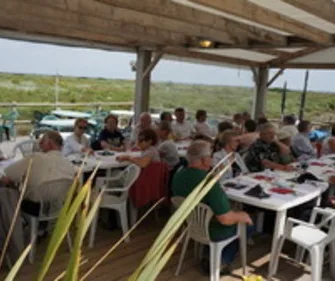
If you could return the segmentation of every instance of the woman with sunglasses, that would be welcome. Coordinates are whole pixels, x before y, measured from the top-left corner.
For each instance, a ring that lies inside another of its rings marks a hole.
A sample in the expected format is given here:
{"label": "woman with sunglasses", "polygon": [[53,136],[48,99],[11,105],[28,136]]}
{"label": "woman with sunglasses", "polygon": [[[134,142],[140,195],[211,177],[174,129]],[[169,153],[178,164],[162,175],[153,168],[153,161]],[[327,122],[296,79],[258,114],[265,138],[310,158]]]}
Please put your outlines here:
{"label": "woman with sunglasses", "polygon": [[117,160],[121,162],[123,161],[127,161],[135,164],[142,168],[143,168],[147,167],[150,163],[155,162],[160,162],[160,158],[158,150],[156,146],[158,142],[158,137],[155,131],[151,129],[145,129],[138,134],[137,145],[137,146],[141,151],[141,156],[137,157],[134,157],[130,155],[122,155],[117,157]]}
{"label": "woman with sunglasses", "polygon": [[65,139],[63,149],[62,151],[63,155],[67,157],[68,156],[72,154],[87,153],[91,153],[93,152],[91,148],[90,147],[88,138],[84,135],[88,125],[88,121],[87,120],[82,118],[78,118],[75,122],[74,129],[74,133]]}

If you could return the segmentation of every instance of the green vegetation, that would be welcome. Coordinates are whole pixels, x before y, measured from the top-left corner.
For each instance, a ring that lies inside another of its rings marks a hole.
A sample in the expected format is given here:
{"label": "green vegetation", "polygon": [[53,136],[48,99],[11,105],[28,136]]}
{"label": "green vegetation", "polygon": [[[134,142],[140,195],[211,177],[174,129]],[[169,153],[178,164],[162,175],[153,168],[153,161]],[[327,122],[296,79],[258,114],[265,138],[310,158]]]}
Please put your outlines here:
{"label": "green vegetation", "polygon": [[[207,109],[210,113],[226,115],[231,115],[236,112],[251,109],[253,100],[254,90],[250,88],[221,86],[178,84],[168,82],[166,83],[153,83],[151,89],[151,107],[169,109],[178,106],[183,106],[190,111],[194,111],[201,108]],[[59,82],[59,97],[60,102],[68,102],[72,103],[81,102],[92,102],[133,101],[134,81],[124,80],[115,80],[96,78],[84,78],[60,77]],[[0,102],[54,102],[55,82],[55,77],[51,76],[12,74],[0,73],[0,88],[1,98]],[[335,96],[326,93],[308,92],[305,113],[307,118],[317,121],[329,121],[333,116],[333,112],[335,108]],[[266,113],[269,117],[274,118],[279,117],[280,113],[281,89],[276,88],[269,91],[267,102],[267,108]],[[287,113],[298,113],[300,101],[300,92],[294,91],[288,91],[287,95],[286,110]],[[32,119],[32,114],[33,110],[49,111],[52,108],[19,108],[20,119]],[[74,105],[72,109],[88,110],[91,108],[77,108]],[[0,113],[6,112],[9,109],[0,109]]]}

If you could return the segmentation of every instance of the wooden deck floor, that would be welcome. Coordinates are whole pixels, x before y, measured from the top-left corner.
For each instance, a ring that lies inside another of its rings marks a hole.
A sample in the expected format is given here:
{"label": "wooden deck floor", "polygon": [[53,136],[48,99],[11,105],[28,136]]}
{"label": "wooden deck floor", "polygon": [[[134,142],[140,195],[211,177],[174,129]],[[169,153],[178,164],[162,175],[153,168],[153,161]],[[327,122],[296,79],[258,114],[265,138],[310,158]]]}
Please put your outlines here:
{"label": "wooden deck floor", "polygon": [[[161,223],[157,224],[150,216],[133,234],[130,242],[121,244],[113,254],[102,264],[94,272],[87,280],[115,281],[126,280],[129,275],[133,272],[147,251],[163,225],[165,218],[161,219]],[[193,248],[191,244],[184,262],[181,274],[177,277],[174,275],[180,251],[180,249],[175,253],[157,280],[162,281],[184,281],[188,280],[197,281],[206,281],[210,279],[201,272],[199,266],[199,262],[193,257]],[[248,272],[251,274],[259,274],[266,277],[268,264],[268,256],[271,238],[268,236],[263,235],[255,238],[255,244],[252,246],[248,246]],[[99,228],[97,234],[95,247],[89,250],[85,243],[83,254],[88,260],[87,264],[83,265],[81,272],[85,272],[98,258],[102,256],[121,235],[121,231],[117,230],[110,231]],[[295,280],[304,281],[310,280],[310,275],[309,270],[295,265],[286,258],[282,258],[280,262],[279,270],[275,280],[291,281]],[[37,246],[37,256],[34,265],[31,265],[27,262],[20,271],[18,277],[14,280],[21,281],[31,281],[35,280],[36,273],[46,247],[47,239]],[[49,276],[44,280],[54,280],[65,268],[68,262],[69,252],[66,245],[64,244],[51,268]],[[222,277],[220,281],[234,281],[241,280],[241,270],[238,257],[233,265],[233,269],[232,275]],[[0,281],[5,276],[6,272],[3,269],[0,275]],[[331,280],[326,278],[324,280]]]}

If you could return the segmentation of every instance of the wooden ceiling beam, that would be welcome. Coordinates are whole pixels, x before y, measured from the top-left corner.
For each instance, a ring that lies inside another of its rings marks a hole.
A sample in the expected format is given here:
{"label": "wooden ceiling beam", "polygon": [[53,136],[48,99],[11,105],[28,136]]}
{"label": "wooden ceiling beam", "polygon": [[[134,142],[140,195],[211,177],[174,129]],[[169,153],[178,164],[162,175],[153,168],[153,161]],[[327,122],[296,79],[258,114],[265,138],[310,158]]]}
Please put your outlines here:
{"label": "wooden ceiling beam", "polygon": [[181,34],[186,37],[201,37],[228,43],[234,43],[238,42],[235,37],[224,30],[220,30],[205,26],[199,27],[193,24],[183,21],[164,17],[154,14],[143,13],[138,11],[110,5],[92,0],[86,0],[80,1],[78,5],[67,8],[65,1],[53,0],[30,0],[30,1],[40,5],[46,5],[51,7],[70,10],[77,13],[104,18],[105,19],[127,24],[132,24],[147,28],[156,28],[162,30]]}
{"label": "wooden ceiling beam", "polygon": [[316,16],[334,24],[335,24],[335,2],[331,0],[316,0],[318,1],[312,0],[282,0],[282,1],[295,7],[305,11],[306,12]]}
{"label": "wooden ceiling beam", "polygon": [[245,66],[256,67],[260,66],[260,63],[243,59],[234,58],[232,57],[228,57],[206,53],[198,52],[176,47],[169,47],[164,49],[164,53],[168,55],[172,55],[186,58],[190,58],[202,60],[207,61],[212,61],[216,63],[220,63]]}
{"label": "wooden ceiling beam", "polygon": [[294,69],[318,69],[331,70],[335,70],[335,63],[328,63],[330,64],[324,63],[288,63],[284,65],[285,68]]}
{"label": "wooden ceiling beam", "polygon": [[311,54],[321,50],[325,48],[323,47],[318,47],[314,48],[308,48],[292,53],[290,53],[288,54],[272,60],[265,63],[264,65],[268,67],[277,68],[286,68],[286,63],[287,63],[292,60]]}
{"label": "wooden ceiling beam", "polygon": [[[60,32],[62,28],[78,30],[100,34],[102,42],[103,40],[103,35],[117,37],[124,40],[130,44],[138,42],[141,42],[142,46],[152,46],[173,45],[180,46],[184,45],[188,42],[187,38],[179,33],[166,31],[155,28],[146,28],[138,25],[122,23],[116,21],[104,19],[100,17],[81,14],[73,12],[67,9],[62,9],[46,6],[41,3],[37,4],[33,1],[8,0],[4,0],[5,4],[1,10],[4,16],[0,19],[1,23],[0,27],[17,30],[30,33],[39,32],[39,23],[43,31],[46,35],[48,31],[43,28],[43,24],[52,25]],[[50,33],[56,35],[54,30],[50,30]],[[85,40],[85,36],[81,39]]]}
{"label": "wooden ceiling beam", "polygon": [[259,6],[246,0],[192,0],[192,2],[224,12],[259,24],[284,31],[289,33],[315,42],[324,45],[328,45],[333,43],[333,39],[331,35],[323,31],[290,18]]}
{"label": "wooden ceiling beam", "polygon": [[166,18],[187,22],[200,28],[206,26],[222,32],[223,31],[228,32],[238,42],[245,44],[245,39],[248,38],[277,45],[278,46],[283,46],[287,45],[286,37],[270,31],[261,28],[257,28],[249,25],[232,21],[219,16],[214,15],[188,7],[187,7],[171,2],[171,0],[143,0],[139,1],[127,0],[97,0],[98,2],[102,2],[113,6],[131,10],[135,10],[142,13],[160,16]]}

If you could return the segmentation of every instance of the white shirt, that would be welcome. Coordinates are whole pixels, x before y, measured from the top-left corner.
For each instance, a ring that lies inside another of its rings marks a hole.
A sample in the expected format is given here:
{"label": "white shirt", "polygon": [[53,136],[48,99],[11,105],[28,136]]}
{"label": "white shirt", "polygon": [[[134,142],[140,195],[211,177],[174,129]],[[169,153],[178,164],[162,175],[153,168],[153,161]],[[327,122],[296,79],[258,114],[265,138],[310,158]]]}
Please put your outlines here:
{"label": "white shirt", "polygon": [[194,131],[197,133],[207,136],[211,138],[215,136],[215,132],[214,131],[208,124],[204,122],[200,123],[201,122],[196,122],[194,125]]}
{"label": "white shirt", "polygon": [[141,156],[143,156],[150,157],[152,160],[152,162],[160,162],[160,158],[158,150],[155,146],[150,146],[150,147],[143,151],[142,150]]}
{"label": "white shirt", "polygon": [[74,154],[81,153],[82,149],[88,147],[89,147],[89,141],[86,137],[85,135],[82,135],[80,139],[74,134],[73,134],[69,136],[68,136],[64,142],[63,148],[62,152],[65,157],[70,156],[68,155]]}
{"label": "white shirt", "polygon": [[158,148],[160,155],[162,163],[163,162],[167,163],[170,169],[171,169],[176,165],[178,164],[179,160],[179,156],[177,148],[175,144],[175,143],[170,140],[166,140],[161,143],[160,143]]}
{"label": "white shirt", "polygon": [[[223,149],[219,150],[221,151],[216,152],[213,154],[212,165],[213,167],[218,164],[221,160],[227,156],[229,154]],[[236,163],[240,168],[242,172],[243,173],[248,173],[249,171],[242,158],[239,154],[235,152]],[[222,182],[228,179],[233,178],[233,171],[232,167],[230,167],[225,174],[221,177],[220,182]]]}
{"label": "white shirt", "polygon": [[[65,179],[73,180],[75,173],[75,169],[71,162],[62,155],[60,151],[53,150],[46,153],[37,152],[16,162],[5,168],[4,172],[6,176],[16,183],[20,183],[23,179],[26,173],[30,160],[33,159],[31,171],[27,184],[25,198],[35,201],[40,201],[43,197],[43,184],[50,181]],[[59,196],[64,197],[64,189],[60,187],[59,192],[60,192]]]}
{"label": "white shirt", "polygon": [[172,124],[172,130],[174,135],[179,139],[183,139],[191,137],[193,130],[192,126],[188,121],[184,120],[183,123],[178,123],[180,122],[174,121]]}
{"label": "white shirt", "polygon": [[294,125],[286,125],[284,126],[280,129],[288,133],[289,133],[291,138],[295,137],[298,133],[297,127]]}

